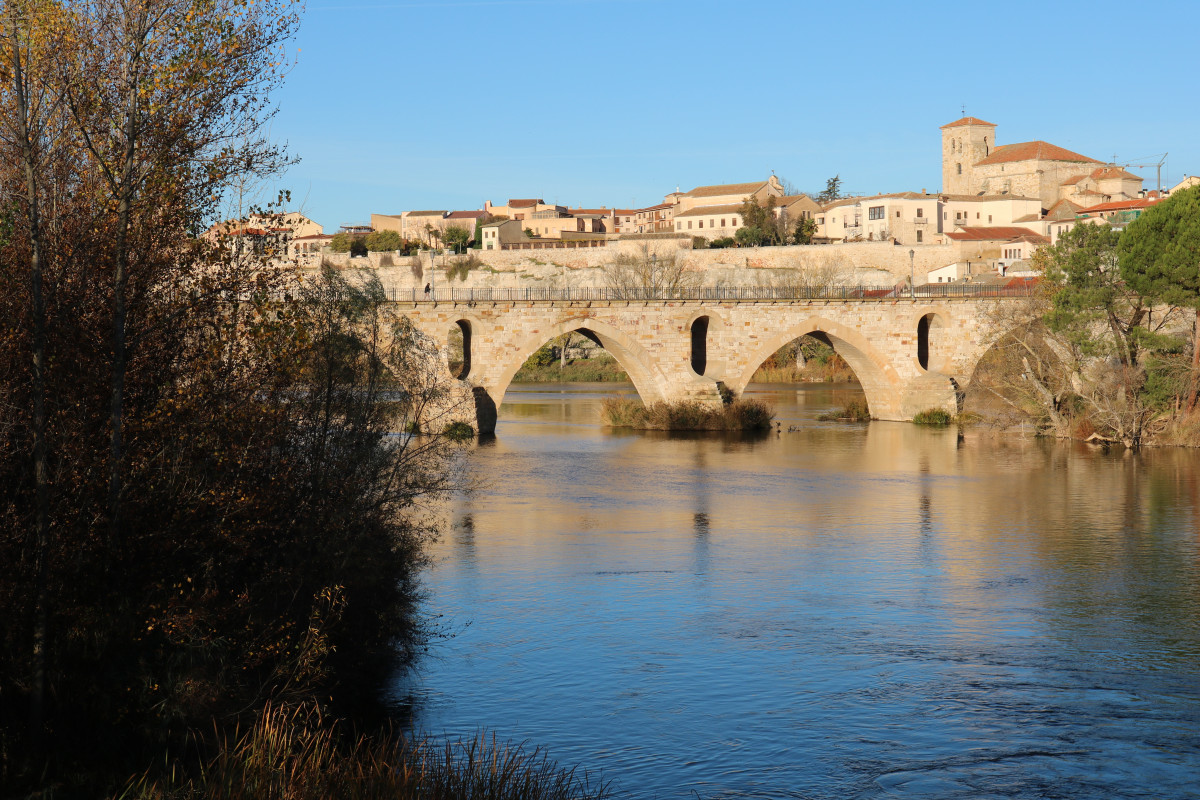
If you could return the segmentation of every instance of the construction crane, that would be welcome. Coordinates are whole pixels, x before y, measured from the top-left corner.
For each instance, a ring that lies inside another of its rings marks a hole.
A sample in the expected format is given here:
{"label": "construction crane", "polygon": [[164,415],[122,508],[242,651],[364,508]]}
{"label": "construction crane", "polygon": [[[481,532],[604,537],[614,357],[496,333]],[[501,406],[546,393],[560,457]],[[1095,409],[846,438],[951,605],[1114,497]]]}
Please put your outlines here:
{"label": "construction crane", "polygon": [[1156,167],[1157,187],[1160,197],[1162,190],[1162,178],[1161,174],[1163,165],[1167,159],[1168,153],[1154,154],[1136,160],[1147,160],[1151,158],[1159,158],[1158,162],[1148,163],[1136,163],[1116,164],[1116,158],[1114,155],[1114,163],[1110,166],[1118,166],[1122,168],[1145,168]]}

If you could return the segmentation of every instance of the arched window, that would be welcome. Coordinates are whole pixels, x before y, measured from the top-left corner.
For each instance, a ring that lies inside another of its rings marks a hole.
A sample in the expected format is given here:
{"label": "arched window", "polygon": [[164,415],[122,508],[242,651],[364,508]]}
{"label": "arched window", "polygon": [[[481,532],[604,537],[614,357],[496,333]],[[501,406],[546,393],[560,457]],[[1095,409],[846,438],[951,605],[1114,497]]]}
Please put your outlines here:
{"label": "arched window", "polygon": [[696,374],[703,375],[707,365],[707,335],[709,324],[709,316],[701,316],[692,323],[691,330],[691,367]]}

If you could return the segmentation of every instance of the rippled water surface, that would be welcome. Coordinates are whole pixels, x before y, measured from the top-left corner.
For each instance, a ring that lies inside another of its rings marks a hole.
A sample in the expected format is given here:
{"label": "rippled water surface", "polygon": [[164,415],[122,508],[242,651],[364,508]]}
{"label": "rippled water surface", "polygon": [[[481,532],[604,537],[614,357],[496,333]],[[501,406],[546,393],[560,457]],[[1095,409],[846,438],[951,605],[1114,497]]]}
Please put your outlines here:
{"label": "rippled water surface", "polygon": [[984,439],[896,423],[818,423],[816,415],[854,395],[828,387],[756,386],[750,392],[775,404],[783,430],[760,438],[613,432],[599,426],[599,407],[610,386],[540,386],[510,388],[495,440],[477,447],[469,468],[488,485],[450,504],[448,526],[426,578],[428,608],[456,635],[433,646],[416,673],[397,683],[396,697],[412,701],[416,725],[437,734],[472,735],[479,728],[544,746],[551,757],[610,778],[617,796],[640,798],[749,797],[796,798],[1183,798],[1200,796],[1200,460],[1194,452],[1152,451],[1133,456],[1056,443]]}

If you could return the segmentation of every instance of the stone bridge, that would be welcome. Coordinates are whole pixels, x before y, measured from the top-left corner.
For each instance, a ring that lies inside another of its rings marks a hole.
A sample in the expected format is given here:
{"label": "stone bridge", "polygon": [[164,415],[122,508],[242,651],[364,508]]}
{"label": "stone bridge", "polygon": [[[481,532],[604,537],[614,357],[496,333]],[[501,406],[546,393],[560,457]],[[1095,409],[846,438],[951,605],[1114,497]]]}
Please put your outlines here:
{"label": "stone bridge", "polygon": [[873,419],[909,421],[919,411],[936,408],[955,413],[977,364],[996,337],[987,322],[987,310],[1016,292],[1009,290],[951,294],[949,286],[938,296],[922,296],[920,286],[915,297],[890,290],[839,289],[804,292],[757,289],[694,291],[688,297],[629,299],[614,290],[443,290],[431,296],[405,292],[392,298],[398,310],[448,352],[451,332],[461,330],[465,361],[457,376],[473,394],[477,429],[482,433],[494,432],[498,408],[515,373],[532,354],[549,341],[567,332],[578,332],[603,346],[625,369],[643,402],[691,400],[719,403],[721,384],[736,395],[743,391],[759,366],[782,346],[807,333],[825,341],[850,365],[863,388]]}

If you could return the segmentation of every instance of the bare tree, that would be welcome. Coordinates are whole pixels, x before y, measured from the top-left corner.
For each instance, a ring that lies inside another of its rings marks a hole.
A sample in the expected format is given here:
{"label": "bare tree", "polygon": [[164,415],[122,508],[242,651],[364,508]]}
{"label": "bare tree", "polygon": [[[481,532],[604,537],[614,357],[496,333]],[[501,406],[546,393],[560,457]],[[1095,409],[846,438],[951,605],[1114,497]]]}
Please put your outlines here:
{"label": "bare tree", "polygon": [[643,245],[640,252],[633,254],[619,254],[614,261],[605,267],[605,274],[609,287],[615,289],[621,298],[636,299],[678,295],[699,286],[701,281],[700,273],[686,269],[677,250],[666,256],[650,251],[649,245]]}

